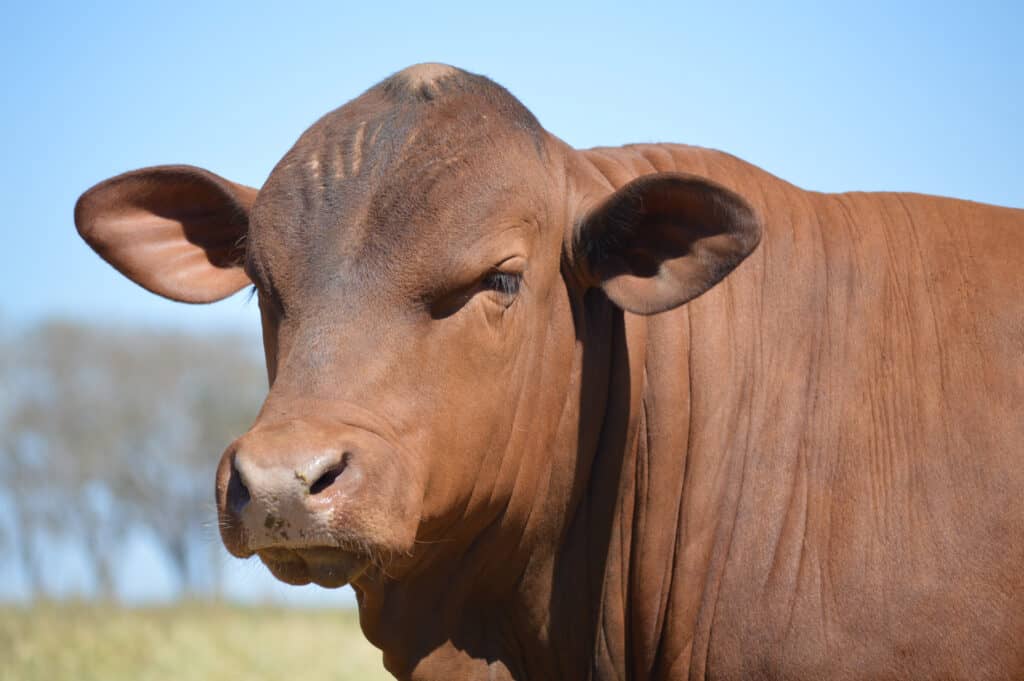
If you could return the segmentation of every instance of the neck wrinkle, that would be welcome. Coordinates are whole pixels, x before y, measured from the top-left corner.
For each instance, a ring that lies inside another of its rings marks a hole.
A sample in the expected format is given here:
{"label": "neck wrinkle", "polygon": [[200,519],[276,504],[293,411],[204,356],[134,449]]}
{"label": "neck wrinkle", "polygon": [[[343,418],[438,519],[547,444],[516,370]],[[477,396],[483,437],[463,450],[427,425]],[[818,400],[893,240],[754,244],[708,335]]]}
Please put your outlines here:
{"label": "neck wrinkle", "polygon": [[[565,530],[544,581],[548,598],[539,599],[548,610],[550,625],[542,642],[544,669],[530,668],[529,679],[586,679],[627,678],[629,664],[627,607],[631,533],[629,527],[634,495],[622,493],[634,478],[632,472],[643,437],[641,396],[644,382],[644,352],[647,318],[627,315],[612,305],[600,290],[589,290],[573,308],[582,353],[580,393],[571,397],[579,402],[576,470]],[[528,602],[532,595],[527,591],[522,597]]]}
{"label": "neck wrinkle", "polygon": [[[592,679],[673,679],[702,675],[707,669],[716,606],[736,514],[736,500],[749,452],[749,420],[738,397],[749,396],[751,377],[743,375],[749,340],[727,332],[736,322],[730,313],[737,301],[756,288],[727,279],[712,292],[674,311],[647,318],[625,315],[631,377],[628,404],[629,434],[620,450],[621,463],[601,581],[598,612],[594,619]],[[745,196],[762,215],[772,213],[767,196],[781,189],[796,189],[762,170],[725,153],[687,145],[665,144],[590,149],[580,152],[591,197],[614,190],[643,175],[661,172],[690,173],[713,180]],[[746,269],[759,278],[764,242]],[[724,378],[732,382],[732,387],[714,384]]]}

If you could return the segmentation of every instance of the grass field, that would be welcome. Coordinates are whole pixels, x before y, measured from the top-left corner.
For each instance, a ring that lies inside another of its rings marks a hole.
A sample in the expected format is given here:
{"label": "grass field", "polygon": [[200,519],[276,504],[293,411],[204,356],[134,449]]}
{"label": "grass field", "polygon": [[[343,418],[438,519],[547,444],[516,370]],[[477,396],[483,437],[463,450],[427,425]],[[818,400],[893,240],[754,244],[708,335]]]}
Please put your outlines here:
{"label": "grass field", "polygon": [[106,605],[45,605],[28,608],[0,607],[0,681],[165,681],[273,680],[301,678],[305,681],[371,681],[391,678],[383,669],[380,652],[367,643],[360,631],[355,610],[310,611],[194,604],[162,608],[125,609]]}

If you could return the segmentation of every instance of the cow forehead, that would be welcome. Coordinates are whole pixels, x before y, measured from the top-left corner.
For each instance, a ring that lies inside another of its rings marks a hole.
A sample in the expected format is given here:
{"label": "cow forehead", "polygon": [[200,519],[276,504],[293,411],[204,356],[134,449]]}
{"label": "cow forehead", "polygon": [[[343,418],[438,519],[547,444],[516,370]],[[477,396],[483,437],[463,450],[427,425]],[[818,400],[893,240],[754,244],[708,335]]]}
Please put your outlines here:
{"label": "cow forehead", "polygon": [[307,268],[311,259],[349,258],[358,262],[387,255],[400,256],[419,245],[436,249],[441,244],[453,249],[488,232],[505,230],[509,223],[536,221],[545,208],[547,177],[552,170],[546,154],[546,133],[529,111],[504,89],[484,78],[439,65],[423,65],[399,73],[318,121],[300,139],[276,167],[260,193],[252,213],[250,232],[250,259],[272,262],[276,268],[295,266],[297,255]]}

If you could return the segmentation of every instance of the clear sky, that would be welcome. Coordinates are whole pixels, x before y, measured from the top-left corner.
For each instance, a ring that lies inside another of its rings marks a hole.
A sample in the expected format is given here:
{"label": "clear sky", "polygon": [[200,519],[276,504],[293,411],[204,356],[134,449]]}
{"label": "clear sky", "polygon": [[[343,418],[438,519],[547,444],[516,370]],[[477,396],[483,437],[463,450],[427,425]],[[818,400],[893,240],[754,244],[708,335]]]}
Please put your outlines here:
{"label": "clear sky", "polygon": [[780,3],[686,2],[643,3],[333,2],[18,3],[7,6],[0,31],[0,80],[5,98],[0,114],[4,135],[0,187],[5,223],[0,230],[5,261],[0,271],[0,323],[60,314],[194,327],[255,325],[255,307],[238,297],[212,307],[195,308],[162,301],[122,279],[83,245],[73,230],[72,208],[77,195],[96,182],[124,170],[160,163],[191,163],[256,187],[307,125],[394,71],[419,61],[443,61],[493,77],[521,98],[548,129],[576,146],[646,141],[675,141],[714,147],[736,154],[804,187],[822,190],[871,189],[913,190],[1023,207],[1024,2],[936,3],[932,2]]}

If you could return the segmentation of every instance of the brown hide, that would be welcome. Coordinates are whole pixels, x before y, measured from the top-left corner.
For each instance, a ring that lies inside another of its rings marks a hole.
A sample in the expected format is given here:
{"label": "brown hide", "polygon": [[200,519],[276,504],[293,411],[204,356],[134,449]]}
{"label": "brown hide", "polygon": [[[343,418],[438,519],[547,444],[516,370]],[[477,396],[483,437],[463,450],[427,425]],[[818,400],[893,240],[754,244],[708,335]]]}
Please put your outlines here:
{"label": "brown hide", "polygon": [[628,339],[633,365],[645,377],[638,396],[640,442],[625,464],[613,541],[603,595],[603,637],[595,665],[609,678],[1015,678],[1024,673],[1024,594],[1020,567],[1024,554],[1024,419],[1020,418],[1024,386],[1024,277],[1020,277],[1024,212],[949,199],[907,194],[819,194],[800,190],[720,152],[674,145],[644,145],[583,152],[614,185],[637,173],[678,169],[709,177],[747,198],[764,218],[764,239],[755,254],[719,287],[675,312],[635,321],[636,334]]}
{"label": "brown hide", "polygon": [[[279,164],[259,194],[199,169],[173,168],[177,184],[161,191],[167,170],[142,170],[89,190],[77,215],[83,236],[122,271],[157,293],[184,300],[206,300],[239,287],[238,259],[219,257],[244,245],[246,273],[258,286],[272,389],[257,423],[222,456],[217,491],[225,544],[238,556],[258,555],[281,580],[355,587],[364,631],[399,679],[1024,679],[1024,211],[912,194],[822,194],[804,191],[720,151],[668,144],[575,151],[545,131],[516,99],[486,79],[434,64],[399,73],[314,125]],[[188,255],[186,277],[159,253]]]}

